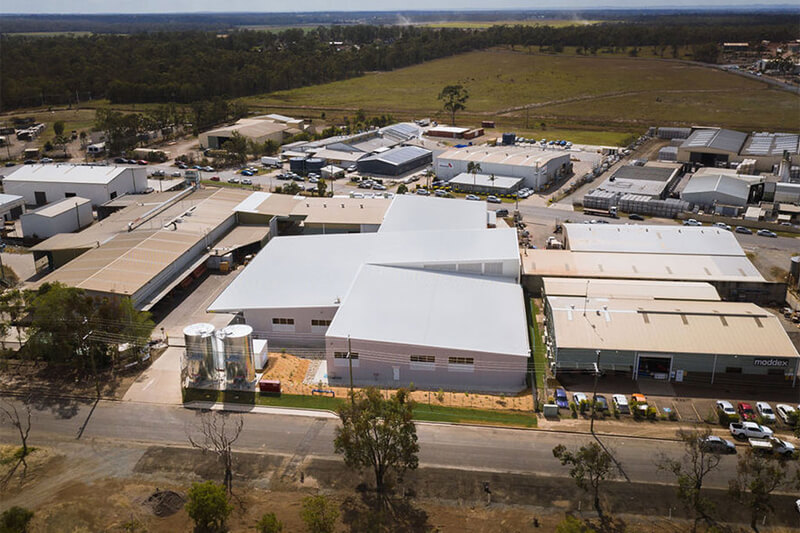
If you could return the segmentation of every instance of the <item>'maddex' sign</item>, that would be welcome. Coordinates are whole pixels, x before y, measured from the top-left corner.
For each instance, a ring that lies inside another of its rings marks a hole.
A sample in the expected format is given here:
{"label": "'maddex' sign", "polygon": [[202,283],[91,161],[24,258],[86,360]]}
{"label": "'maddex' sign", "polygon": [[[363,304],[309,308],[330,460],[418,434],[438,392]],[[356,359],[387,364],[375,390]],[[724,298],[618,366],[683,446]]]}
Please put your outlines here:
{"label": "'maddex' sign", "polygon": [[767,358],[758,358],[753,360],[753,366],[772,367],[781,368],[789,366],[789,361],[785,359]]}

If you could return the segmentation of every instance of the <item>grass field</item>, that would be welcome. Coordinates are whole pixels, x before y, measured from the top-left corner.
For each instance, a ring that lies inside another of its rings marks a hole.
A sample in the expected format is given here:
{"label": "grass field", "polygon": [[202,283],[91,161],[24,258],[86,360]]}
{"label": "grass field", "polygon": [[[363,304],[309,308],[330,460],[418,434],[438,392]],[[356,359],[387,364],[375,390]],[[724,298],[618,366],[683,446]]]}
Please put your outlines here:
{"label": "grass field", "polygon": [[527,121],[535,125],[541,122],[561,130],[626,132],[639,131],[650,125],[706,123],[752,130],[794,131],[798,129],[799,96],[769,88],[766,84],[710,68],[674,61],[641,58],[543,54],[496,49],[464,54],[390,72],[374,73],[348,80],[247,98],[248,103],[307,115],[324,111],[329,118],[363,109],[369,114],[389,113],[406,117],[428,116],[449,123],[436,96],[446,84],[464,84],[470,93],[466,111],[457,116],[458,124],[474,124],[482,118],[495,118],[500,128],[519,127],[526,121],[524,106],[529,106]]}
{"label": "grass field", "polygon": [[533,20],[509,20],[487,21],[449,21],[425,23],[421,24],[428,27],[445,28],[481,29],[499,25],[518,26],[538,26],[565,27],[569,26],[597,24],[602,21],[591,20],[555,19],[537,19]]}

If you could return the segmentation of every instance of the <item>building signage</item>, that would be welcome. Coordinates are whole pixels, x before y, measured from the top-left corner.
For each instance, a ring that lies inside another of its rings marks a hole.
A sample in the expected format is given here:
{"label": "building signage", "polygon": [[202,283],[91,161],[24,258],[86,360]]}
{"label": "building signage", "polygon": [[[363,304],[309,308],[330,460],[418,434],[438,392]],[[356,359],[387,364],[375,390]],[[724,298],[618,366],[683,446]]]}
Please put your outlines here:
{"label": "building signage", "polygon": [[753,366],[770,367],[774,367],[781,368],[789,366],[789,361],[785,359],[767,358],[758,358],[753,360]]}

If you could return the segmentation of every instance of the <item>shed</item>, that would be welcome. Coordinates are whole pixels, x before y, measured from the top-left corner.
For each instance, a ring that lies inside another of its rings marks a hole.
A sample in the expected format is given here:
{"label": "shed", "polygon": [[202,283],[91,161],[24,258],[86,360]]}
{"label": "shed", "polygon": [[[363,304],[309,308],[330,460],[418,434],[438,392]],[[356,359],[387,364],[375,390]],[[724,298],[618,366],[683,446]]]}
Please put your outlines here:
{"label": "shed", "polygon": [[85,198],[77,197],[63,199],[31,212],[22,215],[21,220],[22,231],[25,238],[42,239],[47,238],[59,233],[67,233],[79,230],[91,224],[93,220],[91,201]]}

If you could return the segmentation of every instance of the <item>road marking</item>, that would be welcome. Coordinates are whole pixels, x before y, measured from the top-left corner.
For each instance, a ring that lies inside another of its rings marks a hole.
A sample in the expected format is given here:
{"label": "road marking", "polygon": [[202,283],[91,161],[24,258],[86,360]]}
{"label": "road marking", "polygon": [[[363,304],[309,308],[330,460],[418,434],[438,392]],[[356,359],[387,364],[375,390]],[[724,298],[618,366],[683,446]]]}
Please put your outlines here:
{"label": "road marking", "polygon": [[156,381],[155,378],[152,378],[142,389],[143,391],[146,390]]}

